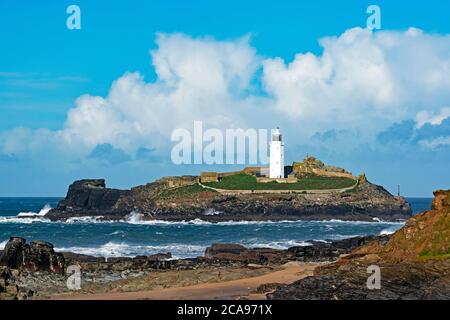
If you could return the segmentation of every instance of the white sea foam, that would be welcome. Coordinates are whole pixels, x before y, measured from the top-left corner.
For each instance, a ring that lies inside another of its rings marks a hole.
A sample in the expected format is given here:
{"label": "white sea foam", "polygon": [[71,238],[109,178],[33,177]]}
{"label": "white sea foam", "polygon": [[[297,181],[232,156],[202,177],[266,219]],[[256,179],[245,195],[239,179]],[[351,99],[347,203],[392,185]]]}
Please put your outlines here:
{"label": "white sea foam", "polygon": [[243,245],[250,248],[267,248],[278,249],[282,250],[297,246],[308,246],[313,245],[310,243],[305,241],[287,240],[276,240],[278,241],[262,242],[264,243],[258,242],[254,243],[250,241],[242,243],[242,245]]}
{"label": "white sea foam", "polygon": [[143,221],[143,214],[138,213],[133,211],[126,217],[126,222],[130,223],[131,224],[140,224],[145,221]]}
{"label": "white sea foam", "polygon": [[206,216],[210,216],[219,215],[222,213],[219,211],[217,211],[211,208],[208,208],[208,210],[207,208],[203,214]]}
{"label": "white sea foam", "polygon": [[53,208],[49,205],[51,204],[47,204],[38,212],[21,212],[19,213],[15,216],[0,216],[0,223],[20,223],[27,224],[39,222],[49,222],[50,220],[43,217]]}
{"label": "white sea foam", "polygon": [[382,230],[379,235],[390,235],[394,233],[402,227],[400,226],[393,226]]}
{"label": "white sea foam", "polygon": [[[394,225],[398,225],[403,226],[405,223],[405,221],[385,221],[374,217],[373,221],[350,221],[334,219],[325,221],[322,222],[325,222],[337,224],[342,224],[361,225],[375,225],[379,224]],[[319,222],[321,221],[316,221]]]}
{"label": "white sea foam", "polygon": [[[250,221],[242,220],[238,221],[234,220],[218,222],[211,222],[199,219],[177,221],[155,220],[146,220],[143,214],[133,211],[123,219],[119,220],[104,220],[102,216],[93,216],[73,217],[69,218],[64,221],[51,221],[44,216],[53,208],[47,203],[38,213],[34,212],[22,212],[15,216],[6,216],[0,217],[0,223],[22,223],[26,224],[35,223],[66,223],[70,224],[79,223],[87,224],[92,223],[125,223],[137,225],[208,225],[223,226],[246,225],[289,224],[307,224],[311,223],[320,224],[324,224],[329,230],[333,230],[333,225],[339,225],[343,224],[352,225],[374,225],[378,224],[398,226],[403,226],[405,222],[391,222],[383,221],[377,218],[372,221],[360,221],[330,220],[320,221],[288,220],[274,221],[270,220],[262,221]],[[204,214],[209,216],[221,214],[212,210],[207,210]]]}
{"label": "white sea foam", "polygon": [[140,255],[147,255],[161,253],[171,252],[173,256],[172,259],[192,257],[203,255],[206,246],[196,245],[178,244],[156,245],[136,245],[128,244],[123,242],[119,243],[111,241],[107,243],[99,246],[80,247],[82,246],[64,247],[60,247],[56,248],[56,251],[65,251],[101,257],[132,257]]}
{"label": "white sea foam", "polygon": [[[97,246],[85,246],[58,247],[54,250],[61,252],[73,252],[75,253],[107,258],[114,257],[134,257],[140,255],[149,255],[159,253],[164,253],[168,252],[172,253],[172,259],[189,258],[200,256],[202,257],[208,245],[175,243],[160,245],[140,245],[128,244],[124,242],[118,242],[110,241],[105,244]],[[264,242],[260,242],[256,239],[239,243],[249,248],[262,248],[285,249],[296,246],[308,246],[312,244],[305,241],[283,240]],[[325,242],[324,240],[317,240]]]}
{"label": "white sea foam", "polygon": [[5,247],[8,241],[9,240],[5,240],[5,241],[0,242],[0,250],[4,250]]}
{"label": "white sea foam", "polygon": [[38,213],[34,212],[22,212],[17,215],[17,217],[30,217],[28,218],[35,217],[42,217],[46,215],[52,208],[50,205],[51,204],[45,204],[45,205]]}
{"label": "white sea foam", "polygon": [[3,216],[1,217],[0,218],[0,223],[17,223],[22,224],[41,223],[46,223],[50,222],[50,220],[42,217],[25,217],[21,218],[16,216]]}
{"label": "white sea foam", "polygon": [[90,224],[91,223],[104,223],[102,222],[110,223],[115,221],[103,221],[103,216],[83,216],[81,217],[72,217],[65,220],[65,223],[71,224],[78,223]]}

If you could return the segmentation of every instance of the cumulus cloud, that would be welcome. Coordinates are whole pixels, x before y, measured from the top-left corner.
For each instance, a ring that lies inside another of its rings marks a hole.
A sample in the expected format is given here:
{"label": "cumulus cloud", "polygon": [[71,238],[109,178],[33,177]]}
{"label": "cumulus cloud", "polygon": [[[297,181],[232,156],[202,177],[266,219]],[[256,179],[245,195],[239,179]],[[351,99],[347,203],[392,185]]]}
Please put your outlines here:
{"label": "cumulus cloud", "polygon": [[245,37],[234,41],[218,41],[208,38],[195,39],[182,34],[167,35],[159,33],[156,40],[158,49],[151,52],[153,66],[157,75],[157,81],[149,83],[145,82],[142,75],[137,72],[127,73],[114,82],[107,97],[82,96],[76,102],[76,107],[69,112],[66,126],[61,135],[65,142],[72,145],[82,145],[89,150],[97,145],[107,143],[129,152],[134,152],[141,147],[154,148],[166,143],[161,141],[170,136],[171,131],[178,127],[191,127],[194,120],[202,120],[212,127],[227,127],[240,122],[239,110],[247,103],[240,98],[243,92],[249,88],[251,80],[259,64],[255,49],[249,45],[249,38]]}
{"label": "cumulus cloud", "polygon": [[264,82],[268,92],[272,95],[275,108],[298,122],[300,126],[311,132],[325,128],[325,130],[349,128],[359,130],[361,136],[369,137],[401,120],[414,118],[416,114],[426,108],[432,112],[442,107],[450,98],[450,37],[446,36],[426,34],[416,29],[411,29],[405,32],[393,31],[383,31],[374,33],[366,29],[356,28],[345,31],[340,37],[327,37],[320,41],[323,48],[323,54],[318,56],[311,53],[297,54],[294,60],[288,64],[279,58],[267,59],[264,63]]}
{"label": "cumulus cloud", "polygon": [[[332,141],[338,139],[349,148],[375,141],[377,136],[395,124],[415,119],[417,129],[427,124],[437,125],[450,116],[450,108],[444,108],[450,100],[450,36],[425,33],[413,28],[406,31],[373,31],[353,27],[339,36],[323,38],[319,41],[324,51],[319,55],[311,53],[298,53],[293,61],[287,62],[277,57],[262,58],[250,44],[249,35],[235,40],[219,41],[209,37],[195,38],[182,34],[157,34],[156,39],[157,48],[150,53],[156,76],[155,81],[147,82],[139,72],[129,72],[114,81],[107,96],[103,97],[85,95],[78,98],[73,109],[69,111],[64,129],[58,131],[19,129],[0,134],[0,153],[14,155],[30,153],[53,144],[56,151],[80,158],[112,154],[121,159],[130,159],[149,149],[153,157],[157,151],[168,147],[170,134],[176,128],[192,128],[194,120],[202,120],[207,127],[226,128],[268,128],[281,125],[285,133],[301,143],[326,143],[331,148],[340,146]],[[261,80],[262,90],[253,84]],[[446,143],[445,134],[439,145]]]}
{"label": "cumulus cloud", "polygon": [[423,127],[425,124],[438,125],[442,124],[442,123],[445,119],[450,118],[450,107],[445,107],[440,110],[440,112],[436,113],[426,111],[422,111],[417,114],[416,117],[416,127],[419,128]]}

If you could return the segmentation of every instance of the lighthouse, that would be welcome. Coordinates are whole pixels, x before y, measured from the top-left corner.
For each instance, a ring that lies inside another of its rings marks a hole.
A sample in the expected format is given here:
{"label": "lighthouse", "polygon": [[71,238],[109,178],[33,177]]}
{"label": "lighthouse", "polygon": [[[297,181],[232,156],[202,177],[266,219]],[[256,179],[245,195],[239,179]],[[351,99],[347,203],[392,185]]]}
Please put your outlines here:
{"label": "lighthouse", "polygon": [[270,145],[270,167],[269,178],[275,179],[284,178],[284,145],[282,141],[282,136],[278,127],[274,131],[272,135],[272,139]]}

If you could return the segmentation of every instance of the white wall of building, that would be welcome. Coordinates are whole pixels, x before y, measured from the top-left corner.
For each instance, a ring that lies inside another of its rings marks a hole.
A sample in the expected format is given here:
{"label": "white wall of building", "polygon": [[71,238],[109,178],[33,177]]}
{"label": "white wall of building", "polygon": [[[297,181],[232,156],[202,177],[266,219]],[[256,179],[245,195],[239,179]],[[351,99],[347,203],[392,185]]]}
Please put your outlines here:
{"label": "white wall of building", "polygon": [[277,178],[284,178],[284,145],[282,141],[282,137],[279,129],[277,128],[274,132],[272,136],[272,140],[270,144],[270,168],[269,177],[274,179]]}

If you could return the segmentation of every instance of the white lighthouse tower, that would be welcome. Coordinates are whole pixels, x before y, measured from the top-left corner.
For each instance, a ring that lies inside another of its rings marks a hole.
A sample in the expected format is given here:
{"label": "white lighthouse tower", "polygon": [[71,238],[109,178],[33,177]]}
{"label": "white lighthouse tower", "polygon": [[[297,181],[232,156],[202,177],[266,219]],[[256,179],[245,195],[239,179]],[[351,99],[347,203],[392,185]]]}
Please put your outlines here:
{"label": "white lighthouse tower", "polygon": [[284,145],[282,141],[282,136],[278,127],[277,128],[272,135],[272,140],[270,144],[270,169],[269,178],[275,179],[280,178],[284,178]]}

